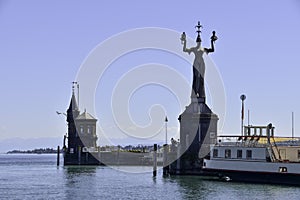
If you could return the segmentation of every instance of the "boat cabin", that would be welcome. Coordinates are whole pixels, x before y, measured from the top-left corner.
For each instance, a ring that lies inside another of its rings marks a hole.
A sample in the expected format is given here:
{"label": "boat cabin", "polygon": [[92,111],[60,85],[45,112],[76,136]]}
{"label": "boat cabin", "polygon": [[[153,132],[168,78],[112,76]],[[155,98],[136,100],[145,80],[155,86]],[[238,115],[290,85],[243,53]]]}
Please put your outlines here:
{"label": "boat cabin", "polygon": [[224,159],[239,160],[258,161],[263,161],[265,162],[269,156],[267,151],[266,148],[262,147],[253,147],[241,146],[221,145],[216,145],[211,147],[210,159]]}
{"label": "boat cabin", "polygon": [[217,144],[211,146],[210,159],[222,159],[239,160],[258,161],[277,162],[275,161],[284,162],[300,162],[300,138],[278,137],[274,137],[274,128],[271,123],[267,126],[244,126],[244,136],[220,136]]}
{"label": "boat cabin", "polygon": [[242,136],[220,136],[220,139],[217,144],[211,147],[210,159],[224,159],[237,160],[258,161],[262,161],[267,162],[277,160],[274,152],[272,147],[273,145],[271,139],[275,140],[274,139],[274,128],[271,123],[267,126],[244,126],[244,132]]}

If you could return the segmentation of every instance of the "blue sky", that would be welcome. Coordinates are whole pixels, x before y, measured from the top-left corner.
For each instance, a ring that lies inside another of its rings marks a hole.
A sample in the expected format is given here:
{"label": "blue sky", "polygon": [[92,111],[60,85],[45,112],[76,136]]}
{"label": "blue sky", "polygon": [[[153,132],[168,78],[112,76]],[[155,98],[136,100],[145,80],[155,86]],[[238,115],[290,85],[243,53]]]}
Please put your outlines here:
{"label": "blue sky", "polygon": [[[210,55],[221,75],[226,95],[226,116],[220,134],[238,134],[240,130],[240,101],[239,96],[243,93],[247,94],[246,109],[250,109],[251,117],[250,124],[265,125],[272,122],[276,128],[277,134],[291,136],[291,112],[295,112],[295,135],[300,137],[300,104],[300,95],[298,91],[300,66],[300,3],[296,0],[241,1],[237,0],[220,1],[123,1],[41,1],[36,0],[18,1],[0,0],[0,89],[1,93],[0,140],[10,138],[62,137],[66,130],[65,117],[56,115],[55,110],[65,111],[69,104],[71,92],[71,82],[75,80],[80,67],[91,51],[102,42],[115,35],[135,28],[152,27],[165,28],[180,32],[184,31],[192,38],[196,37],[194,26],[199,19],[204,26],[202,34],[203,46],[208,46],[212,29],[216,31],[219,39],[216,43],[216,52]],[[176,98],[169,94],[165,98],[155,99],[156,94],[164,95],[164,89],[153,86],[143,88],[148,94],[146,103],[147,108],[153,104],[165,105],[165,110],[169,119],[170,135],[175,136],[179,125],[177,118],[184,108],[174,104]],[[110,91],[113,87],[112,83],[135,66],[131,66],[130,55],[121,58],[109,69],[98,87],[103,87]],[[102,102],[106,99],[99,88],[96,94],[97,103],[96,107],[98,120],[104,128],[113,127],[114,123],[108,107]],[[129,104],[132,108],[132,118],[142,125],[148,120],[141,96],[131,99]],[[148,59],[147,54],[158,57],[154,61],[171,65],[175,62],[167,62],[168,55],[144,50],[131,58],[140,60],[133,65],[154,62]],[[175,67],[189,82],[191,78],[191,66],[185,64],[181,69]],[[123,71],[117,67],[125,64]],[[82,112],[85,106],[80,104]],[[161,139],[165,138],[161,133]]]}

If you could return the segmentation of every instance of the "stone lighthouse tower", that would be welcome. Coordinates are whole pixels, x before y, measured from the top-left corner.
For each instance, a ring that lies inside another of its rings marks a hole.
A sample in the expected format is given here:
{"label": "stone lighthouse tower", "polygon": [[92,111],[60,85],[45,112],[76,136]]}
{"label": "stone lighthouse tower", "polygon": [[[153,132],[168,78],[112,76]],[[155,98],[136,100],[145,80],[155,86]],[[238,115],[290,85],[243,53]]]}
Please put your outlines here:
{"label": "stone lighthouse tower", "polygon": [[96,124],[97,120],[91,115],[85,111],[81,114],[80,113],[77,103],[74,90],[74,84],[72,90],[72,95],[69,107],[67,111],[68,133],[67,137],[68,141],[68,145],[64,144],[64,165],[94,165],[101,164],[97,158],[97,154],[98,150],[97,145]]}

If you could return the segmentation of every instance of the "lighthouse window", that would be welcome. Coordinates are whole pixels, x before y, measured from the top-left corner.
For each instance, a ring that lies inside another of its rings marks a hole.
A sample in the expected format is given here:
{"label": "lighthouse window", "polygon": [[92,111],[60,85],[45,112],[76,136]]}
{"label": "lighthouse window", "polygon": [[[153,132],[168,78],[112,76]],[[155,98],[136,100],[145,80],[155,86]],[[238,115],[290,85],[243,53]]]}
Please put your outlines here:
{"label": "lighthouse window", "polygon": [[90,134],[91,132],[91,127],[89,126],[87,126],[87,133]]}
{"label": "lighthouse window", "polygon": [[81,124],[80,129],[80,133],[83,134],[84,134],[84,128]]}
{"label": "lighthouse window", "polygon": [[218,157],[218,149],[213,149],[213,156],[214,158]]}
{"label": "lighthouse window", "polygon": [[247,150],[246,153],[246,159],[251,159],[252,157],[252,150]]}
{"label": "lighthouse window", "polygon": [[225,149],[225,158],[231,158],[231,150],[229,149]]}
{"label": "lighthouse window", "polygon": [[300,150],[298,150],[298,159],[300,159]]}

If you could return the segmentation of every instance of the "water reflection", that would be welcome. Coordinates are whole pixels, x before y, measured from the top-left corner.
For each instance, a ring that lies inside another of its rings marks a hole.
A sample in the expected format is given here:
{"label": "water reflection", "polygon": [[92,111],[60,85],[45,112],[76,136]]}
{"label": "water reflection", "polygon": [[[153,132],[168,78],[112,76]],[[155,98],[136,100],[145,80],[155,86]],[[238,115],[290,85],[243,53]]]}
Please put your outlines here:
{"label": "water reflection", "polygon": [[[251,184],[214,181],[205,180],[197,176],[175,176],[162,178],[162,171],[158,170],[157,176],[153,179],[152,172],[144,173],[128,173],[108,167],[100,166],[61,166],[57,168],[55,162],[56,156],[18,155],[0,155],[0,195],[0,199],[61,199],[65,200],[90,199],[160,199],[166,200],[171,199],[207,199],[211,200],[218,199],[241,199],[245,200],[249,199],[299,199],[300,191],[300,187],[295,187],[275,185]],[[129,170],[136,171],[141,171],[140,167],[131,166]],[[28,161],[21,161],[28,159]]]}
{"label": "water reflection", "polygon": [[64,170],[67,176],[77,175],[82,174],[92,174],[96,172],[96,170],[97,166],[64,166]]}
{"label": "water reflection", "polygon": [[[292,191],[289,187],[267,185],[226,182],[207,180],[202,177],[196,176],[173,176],[163,178],[161,170],[159,170],[157,176],[153,178],[152,173],[128,173],[108,167],[94,166],[67,166],[62,168],[64,177],[63,182],[63,188],[64,194],[63,199],[149,199],[207,199],[211,200],[218,199],[241,199],[241,196],[244,200],[251,199],[264,199],[269,196],[272,199],[283,199],[288,193],[291,199],[300,193],[299,188],[296,193],[294,187]],[[140,171],[139,167],[131,167],[131,170]]]}
{"label": "water reflection", "polygon": [[[170,182],[175,183],[178,187],[178,191],[182,199],[207,199],[211,190],[210,189],[206,181],[197,176],[171,176],[173,177],[165,178],[167,182]],[[169,184],[171,183],[167,183],[165,184]]]}
{"label": "water reflection", "polygon": [[85,192],[88,191],[95,191],[97,190],[96,186],[97,184],[96,173],[97,167],[95,166],[64,166],[63,171],[64,171],[65,189],[65,198],[68,199],[85,199],[89,197],[93,197],[93,194]]}
{"label": "water reflection", "polygon": [[298,188],[287,186],[276,185],[260,184],[240,183],[230,182],[226,182],[215,180],[208,180],[204,177],[196,176],[174,176],[164,179],[165,185],[170,185],[170,183],[177,184],[177,188],[178,194],[179,199],[211,199],[209,200],[218,199],[239,199],[243,198],[244,200],[251,199],[264,199],[267,197],[273,199],[285,199],[289,196],[289,199],[298,199],[297,194],[299,194],[300,188]]}

